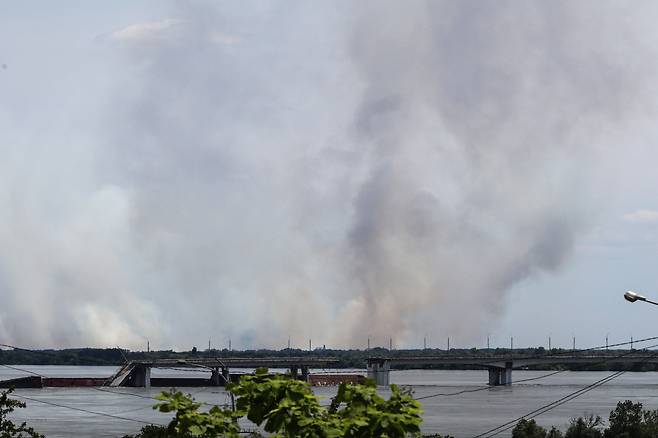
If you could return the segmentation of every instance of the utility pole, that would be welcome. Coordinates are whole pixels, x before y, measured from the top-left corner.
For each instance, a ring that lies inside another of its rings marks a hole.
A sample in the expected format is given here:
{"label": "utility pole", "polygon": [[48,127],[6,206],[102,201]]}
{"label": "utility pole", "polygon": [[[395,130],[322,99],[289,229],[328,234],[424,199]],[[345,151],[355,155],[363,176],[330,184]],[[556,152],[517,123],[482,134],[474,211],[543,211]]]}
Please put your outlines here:
{"label": "utility pole", "polygon": [[631,334],[630,341],[630,349],[633,350],[633,337]]}
{"label": "utility pole", "polygon": [[208,343],[208,351],[212,350],[211,349],[211,338],[209,338]]}
{"label": "utility pole", "polygon": [[310,338],[309,341],[309,351],[312,351],[312,343]]}
{"label": "utility pole", "polygon": [[490,339],[488,334],[487,336],[487,350],[491,349],[490,348]]}
{"label": "utility pole", "polygon": [[370,349],[370,337],[368,337],[367,340],[367,351],[371,350]]}
{"label": "utility pole", "polygon": [[576,338],[574,334],[573,339],[573,351],[577,350],[576,349]]}
{"label": "utility pole", "polygon": [[548,348],[550,354],[551,349],[552,351],[551,344],[551,337],[549,334],[548,341]]}
{"label": "utility pole", "polygon": [[424,337],[423,340],[423,349],[427,349],[427,344],[426,337]]}
{"label": "utility pole", "polygon": [[389,338],[389,351],[392,351],[393,350],[392,343],[392,338],[393,337]]}
{"label": "utility pole", "polygon": [[513,341],[513,336],[511,336],[510,339],[510,349],[513,353],[514,346]]}
{"label": "utility pole", "polygon": [[608,334],[606,334],[606,352],[608,349]]}
{"label": "utility pole", "polygon": [[287,349],[290,350],[291,346],[291,340],[289,335],[287,345]]}
{"label": "utility pole", "polygon": [[148,338],[147,341],[147,353],[150,352],[150,344]]}
{"label": "utility pole", "polygon": [[448,335],[447,342],[447,351],[449,354],[450,350],[450,338]]}
{"label": "utility pole", "polygon": [[231,351],[232,351],[232,348],[231,339],[229,336],[228,343],[228,350]]}

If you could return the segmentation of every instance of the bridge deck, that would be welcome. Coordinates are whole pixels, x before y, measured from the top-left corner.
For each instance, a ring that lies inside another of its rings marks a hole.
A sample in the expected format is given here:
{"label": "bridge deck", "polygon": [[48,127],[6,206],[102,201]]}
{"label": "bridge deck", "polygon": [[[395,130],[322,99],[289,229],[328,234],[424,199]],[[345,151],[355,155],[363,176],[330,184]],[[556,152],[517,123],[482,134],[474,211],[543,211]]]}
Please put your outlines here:
{"label": "bridge deck", "polygon": [[107,381],[107,385],[115,387],[129,384],[133,386],[150,386],[150,369],[155,368],[194,368],[212,370],[213,378],[220,380],[219,369],[223,369],[222,375],[225,375],[224,379],[228,379],[229,368],[289,368],[294,374],[296,369],[302,371],[302,377],[308,377],[308,369],[313,368],[325,368],[339,363],[338,359],[317,357],[277,357],[249,358],[231,357],[227,358],[217,357],[209,358],[190,358],[143,360],[134,360],[125,364]]}
{"label": "bridge deck", "polygon": [[303,357],[268,357],[262,358],[217,357],[213,358],[196,358],[174,359],[138,360],[131,361],[132,364],[153,368],[167,368],[171,367],[182,368],[187,367],[191,368],[200,367],[217,368],[215,367],[244,368],[257,368],[261,367],[274,368],[308,367],[311,368],[325,368],[339,363],[339,359],[333,358]]}
{"label": "bridge deck", "polygon": [[511,361],[513,367],[522,367],[531,365],[550,364],[573,364],[620,363],[624,364],[641,363],[658,363],[658,355],[642,353],[643,354],[630,354],[568,355],[522,356],[479,356],[467,357],[453,356],[381,357],[372,357],[368,359],[368,363],[374,363],[388,361],[391,366],[400,365],[459,365],[504,366]]}

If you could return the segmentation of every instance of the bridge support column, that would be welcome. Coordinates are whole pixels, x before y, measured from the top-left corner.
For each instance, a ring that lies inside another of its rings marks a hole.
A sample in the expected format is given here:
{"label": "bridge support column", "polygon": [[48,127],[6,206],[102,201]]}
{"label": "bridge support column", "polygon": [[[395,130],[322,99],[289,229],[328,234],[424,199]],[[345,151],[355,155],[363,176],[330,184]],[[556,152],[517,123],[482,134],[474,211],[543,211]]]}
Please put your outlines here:
{"label": "bridge support column", "polygon": [[390,370],[390,361],[383,359],[381,360],[373,360],[368,362],[367,369],[367,378],[374,380],[377,386],[389,386]]}
{"label": "bridge support column", "polygon": [[296,366],[291,366],[290,370],[291,376],[293,379],[297,379],[298,377],[298,367]]}
{"label": "bridge support column", "polygon": [[226,386],[229,379],[229,372],[228,368],[221,367],[221,375],[219,366],[212,369],[211,382],[211,386]]}
{"label": "bridge support column", "polygon": [[151,368],[147,366],[137,366],[133,372],[133,386],[138,387],[151,388]]}
{"label": "bridge support column", "polygon": [[301,366],[301,380],[305,382],[308,382],[309,380],[309,370],[308,366]]}
{"label": "bridge support column", "polygon": [[218,367],[216,367],[212,369],[211,378],[210,380],[211,386],[221,386],[223,380]]}
{"label": "bridge support column", "polygon": [[489,380],[489,385],[493,386],[510,385],[512,384],[512,362],[506,362],[505,367],[499,367],[491,366],[488,368]]}

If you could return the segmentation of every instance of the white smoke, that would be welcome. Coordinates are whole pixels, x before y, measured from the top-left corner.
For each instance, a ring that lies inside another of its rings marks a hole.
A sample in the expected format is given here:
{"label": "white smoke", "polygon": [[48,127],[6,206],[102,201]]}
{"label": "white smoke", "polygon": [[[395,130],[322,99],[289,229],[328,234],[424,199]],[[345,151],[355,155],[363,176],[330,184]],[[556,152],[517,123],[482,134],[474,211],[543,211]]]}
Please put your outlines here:
{"label": "white smoke", "polygon": [[[301,346],[309,336],[322,345],[361,346],[368,335],[381,341],[393,336],[399,346],[428,332],[460,334],[463,340],[480,335],[483,322],[493,320],[503,311],[505,291],[530,275],[559,268],[586,227],[596,163],[635,119],[653,115],[655,96],[650,93],[657,45],[651,29],[651,2],[630,9],[614,2],[419,2],[250,5],[238,8],[178,4],[168,20],[118,29],[103,41],[103,50],[116,51],[128,70],[107,108],[106,122],[89,162],[91,173],[76,177],[93,188],[63,203],[61,220],[39,220],[39,207],[6,195],[0,227],[0,289],[3,293],[0,334],[21,343],[136,345],[148,337],[153,345],[183,346],[231,336],[234,347],[283,346],[289,334]],[[58,199],[67,187],[37,187]]]}

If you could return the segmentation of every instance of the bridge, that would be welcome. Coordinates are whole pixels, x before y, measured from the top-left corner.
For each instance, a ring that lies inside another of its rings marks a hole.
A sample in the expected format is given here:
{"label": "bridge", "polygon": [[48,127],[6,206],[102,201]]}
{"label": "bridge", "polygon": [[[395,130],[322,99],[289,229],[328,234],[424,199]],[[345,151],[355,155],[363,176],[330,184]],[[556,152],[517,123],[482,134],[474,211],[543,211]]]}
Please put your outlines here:
{"label": "bridge", "polygon": [[[390,381],[390,371],[397,366],[457,365],[482,367],[488,369],[488,383],[493,386],[512,385],[512,370],[537,365],[574,364],[599,364],[606,363],[627,365],[631,364],[658,363],[658,354],[644,351],[612,351],[599,353],[586,352],[582,353],[522,356],[517,355],[475,356],[417,356],[373,357],[367,358],[367,376],[379,385],[388,386]],[[309,369],[337,367],[339,359],[320,357],[286,357],[244,358],[236,357],[224,358],[207,358],[137,360],[128,362],[106,381],[105,386],[118,386],[151,387],[151,369],[156,368],[168,369],[195,368],[210,371],[210,378],[201,382],[213,386],[223,386],[230,381],[230,368],[269,368],[288,369],[293,376],[305,381],[309,381]]]}
{"label": "bridge", "polygon": [[191,368],[204,369],[211,372],[208,384],[212,386],[225,386],[230,380],[230,368],[280,368],[289,369],[294,377],[307,381],[309,376],[309,368],[326,368],[338,365],[338,359],[332,358],[304,357],[289,357],[241,358],[237,357],[223,358],[210,358],[163,359],[149,360],[137,360],[131,361],[122,366],[115,374],[108,379],[105,386],[116,386],[151,387],[151,369],[156,368],[168,369]]}
{"label": "bridge", "polygon": [[493,386],[506,385],[512,385],[512,370],[535,365],[572,364],[593,364],[610,363],[621,364],[658,363],[658,355],[644,352],[631,352],[622,353],[618,352],[587,354],[520,356],[509,355],[505,356],[479,356],[465,357],[453,356],[383,357],[372,357],[367,359],[367,368],[368,378],[373,379],[379,385],[389,385],[390,369],[395,366],[460,365],[480,366],[488,370],[488,383]]}

